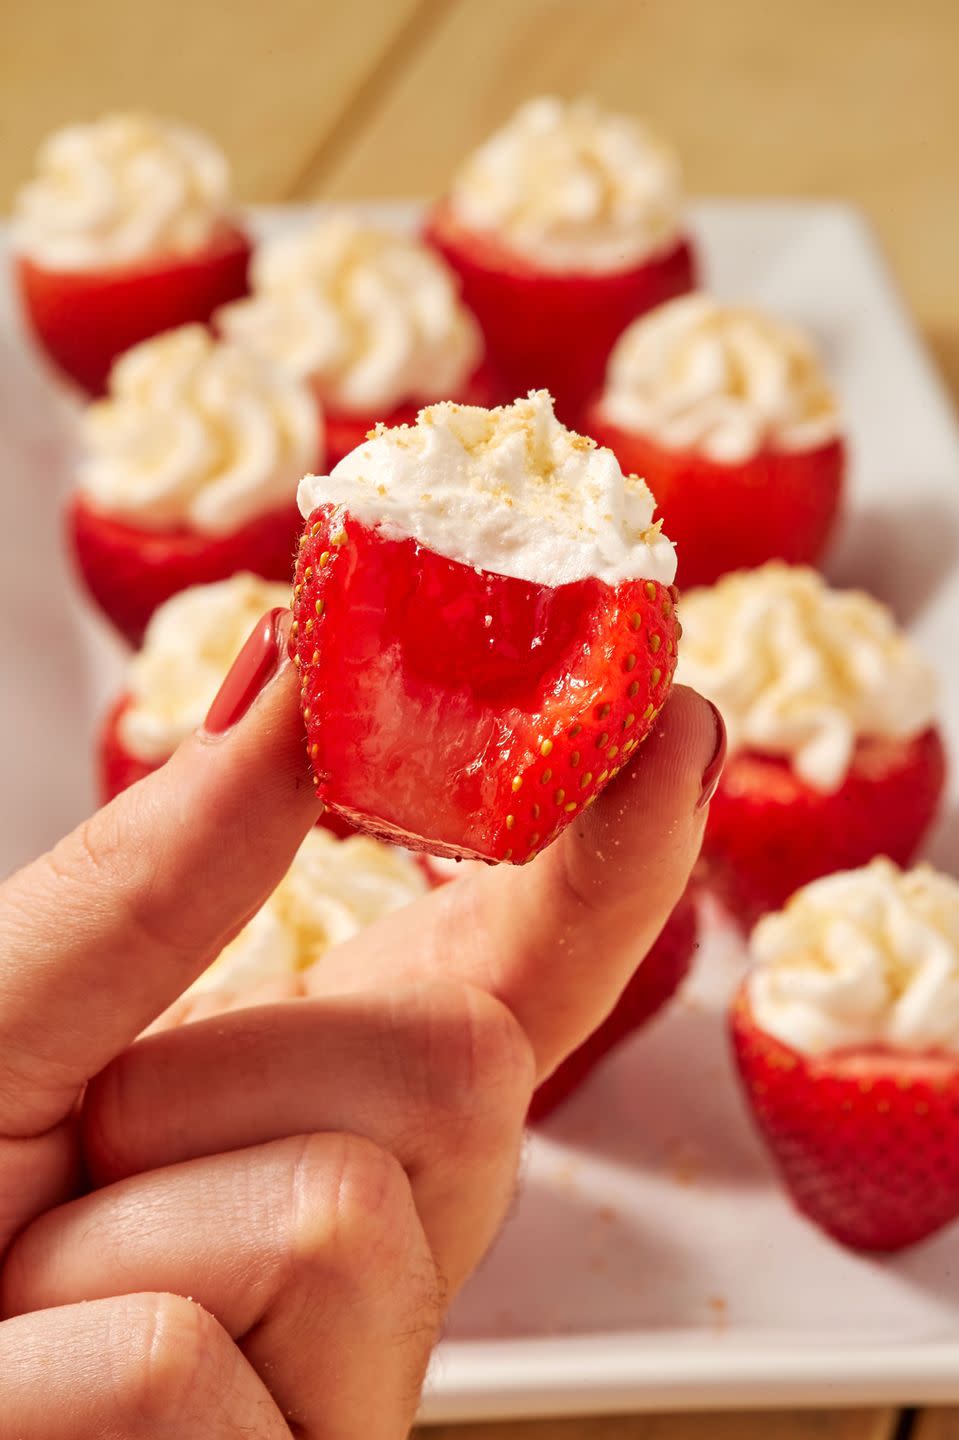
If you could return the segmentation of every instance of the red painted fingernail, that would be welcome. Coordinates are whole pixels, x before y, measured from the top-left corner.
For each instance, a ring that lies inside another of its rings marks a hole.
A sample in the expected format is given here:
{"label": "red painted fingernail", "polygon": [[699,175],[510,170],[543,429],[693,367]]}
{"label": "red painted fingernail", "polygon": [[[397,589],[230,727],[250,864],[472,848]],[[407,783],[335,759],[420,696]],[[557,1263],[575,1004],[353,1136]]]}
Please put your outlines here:
{"label": "red painted fingernail", "polygon": [[249,636],[229,671],[210,707],[203,727],[210,734],[223,734],[236,724],[246,713],[258,695],[276,672],[286,653],[288,627],[281,622],[291,614],[285,607],[277,607],[262,617]]}
{"label": "red painted fingernail", "polygon": [[701,809],[708,805],[716,793],[722,775],[727,753],[727,737],[725,724],[719,710],[711,701],[707,701],[713,714],[716,729],[715,746],[711,757],[703,772],[700,795],[697,804],[697,809]]}

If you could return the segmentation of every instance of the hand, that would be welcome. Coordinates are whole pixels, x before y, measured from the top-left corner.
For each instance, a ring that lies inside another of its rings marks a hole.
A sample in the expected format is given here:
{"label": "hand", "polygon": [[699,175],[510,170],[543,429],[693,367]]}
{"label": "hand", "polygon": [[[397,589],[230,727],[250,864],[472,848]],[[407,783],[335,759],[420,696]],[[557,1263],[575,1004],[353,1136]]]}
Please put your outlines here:
{"label": "hand", "polygon": [[64,1440],[93,1433],[166,1434],[175,1423],[205,1437],[247,1429],[265,1435],[397,1437],[406,1433],[445,1306],[495,1235],[511,1196],[530,1091],[605,1016],[681,893],[699,846],[721,733],[711,708],[689,691],[676,690],[656,731],[597,804],[529,868],[489,870],[433,894],[328,955],[296,985],[303,998],[235,1012],[134,1040],[213,959],[276,885],[318,812],[305,769],[295,670],[286,658],[283,618],[261,621],[202,730],[159,772],[133,788],[0,890],[0,1271],[0,1325],[5,1425],[22,1440]]}

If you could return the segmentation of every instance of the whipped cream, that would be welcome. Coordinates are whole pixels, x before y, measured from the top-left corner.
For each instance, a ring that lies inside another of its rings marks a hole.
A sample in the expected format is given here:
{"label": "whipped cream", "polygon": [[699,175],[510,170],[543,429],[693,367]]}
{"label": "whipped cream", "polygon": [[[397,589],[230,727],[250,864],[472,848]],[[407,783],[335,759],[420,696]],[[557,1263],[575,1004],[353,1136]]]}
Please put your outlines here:
{"label": "whipped cream", "polygon": [[749,947],[756,964],[748,983],[749,1004],[760,1027],[797,1051],[814,1056],[842,1048],[886,1045],[910,1050],[959,1049],[959,883],[925,865],[904,873],[884,857],[859,870],[834,874],[798,890],[782,911],[763,918],[754,930]]}
{"label": "whipped cream", "polygon": [[788,758],[801,779],[824,793],[838,789],[847,775],[859,737],[910,738],[934,723],[938,692],[936,674],[882,604],[864,592],[832,590],[814,570],[772,562],[758,569],[730,574],[711,587],[684,591],[682,603],[683,642],[675,678],[701,691],[717,704],[726,722],[731,749],[746,748]]}
{"label": "whipped cream", "polygon": [[17,248],[38,264],[56,270],[95,270],[195,252],[210,240],[217,228],[230,220],[230,175],[225,157],[209,139],[191,128],[142,113],[108,115],[95,123],[71,125],[54,133],[39,150],[35,178],[22,188],[15,202],[14,240]]}
{"label": "whipped cream", "polygon": [[335,213],[303,233],[285,236],[261,248],[253,262],[253,297],[222,308],[215,320],[225,337],[254,349],[298,376],[312,378],[328,408],[375,419],[408,402],[420,403],[458,397],[480,362],[483,344],[476,321],[460,300],[454,278],[441,259],[417,240],[365,224],[345,213]]}
{"label": "whipped cream", "polygon": [[546,270],[558,272],[611,272],[635,266],[676,244],[682,223],[682,196],[678,164],[673,152],[633,117],[607,113],[588,100],[567,101],[544,96],[523,104],[510,120],[471,155],[454,178],[449,199],[454,216],[469,229],[493,232],[514,251]]}
{"label": "whipped cream", "polygon": [[365,836],[352,836],[341,840],[315,827],[304,840],[289,871],[263,907],[186,993],[242,989],[303,972],[332,948],[372,923],[427,893],[430,887],[424,872],[410,853]]}
{"label": "whipped cream", "polygon": [[121,713],[118,724],[119,738],[130,753],[146,762],[165,761],[185,737],[201,726],[221,683],[257,621],[269,610],[290,605],[290,585],[269,582],[243,571],[222,582],[191,587],[171,598],[155,611],[147,627],[142,647],[128,665],[126,686],[131,702]]}
{"label": "whipped cream", "polygon": [[653,521],[654,500],[643,480],[623,475],[612,452],[567,429],[556,419],[550,395],[540,390],[513,404],[491,410],[446,403],[422,409],[414,426],[378,427],[373,436],[340,461],[329,476],[305,476],[297,498],[304,518],[320,505],[340,506],[363,524],[380,526],[390,537],[410,537],[435,552],[481,570],[554,587],[593,576],[611,585],[639,577],[671,584],[676,568],[675,549]]}
{"label": "whipped cream", "polygon": [[799,331],[756,310],[724,304],[702,293],[670,301],[628,326],[610,356],[601,410],[608,419],[625,430],[648,435],[669,449],[696,449],[716,462],[744,462],[763,449],[794,451],[812,449],[838,437],[840,426],[837,403],[811,341]]}
{"label": "whipped cream", "polygon": [[81,422],[85,453],[78,472],[81,490],[96,508],[127,518],[143,528],[166,529],[183,526],[213,535],[229,533],[259,514],[293,501],[298,480],[315,462],[323,443],[318,405],[306,386],[242,349],[214,341],[202,326],[192,324],[148,340],[125,353],[111,370],[108,397],[88,407]]}

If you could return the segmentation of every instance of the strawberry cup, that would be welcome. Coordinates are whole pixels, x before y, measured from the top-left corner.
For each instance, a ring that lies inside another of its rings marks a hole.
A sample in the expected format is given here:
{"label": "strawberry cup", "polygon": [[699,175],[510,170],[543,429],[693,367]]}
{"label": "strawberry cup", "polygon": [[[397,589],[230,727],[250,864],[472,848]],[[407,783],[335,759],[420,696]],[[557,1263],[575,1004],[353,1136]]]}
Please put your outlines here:
{"label": "strawberry cup", "polygon": [[733,1048],[747,1100],[781,1177],[799,1210],[839,1243],[863,1251],[896,1251],[922,1240],[959,1217],[959,885],[925,866],[906,874],[884,859],[861,870],[833,875],[795,894],[783,912],[765,917],[750,942],[755,963],[730,1013]]}
{"label": "strawberry cup", "polygon": [[622,467],[647,479],[680,556],[679,578],[682,588],[711,583],[728,570],[758,566],[773,558],[800,565],[819,560],[833,528],[840,503],[846,459],[835,400],[809,339],[761,312],[725,305],[699,293],[674,301],[631,325],[612,351],[602,394],[589,407],[583,426],[591,436],[614,451]]}
{"label": "strawberry cup", "polygon": [[93,601],[131,642],[137,643],[156,607],[188,586],[211,583],[246,570],[270,580],[290,582],[299,519],[294,496],[298,479],[323,451],[317,409],[306,386],[272,370],[245,352],[215,342],[203,328],[192,325],[144,343],[125,355],[111,373],[109,398],[88,407],[83,423],[85,446],[78,487],[67,511],[67,532],[77,568]]}
{"label": "strawberry cup", "polygon": [[934,819],[944,787],[946,759],[936,722],[937,686],[934,673],[880,603],[862,592],[831,590],[814,571],[773,564],[727,576],[714,587],[683,593],[685,637],[679,677],[715,700],[726,722],[731,751],[710,810],[700,865],[702,875],[745,926],[780,906],[797,887],[828,872],[859,866],[880,853],[909,864]]}
{"label": "strawberry cup", "polygon": [[19,194],[14,234],[16,252],[14,275],[26,321],[42,351],[58,370],[90,395],[103,394],[113,362],[125,351],[156,334],[192,322],[206,322],[218,308],[245,295],[252,248],[248,235],[233,221],[226,161],[208,140],[189,129],[144,116],[120,115],[57,132],[41,150],[37,177]]}
{"label": "strawberry cup", "polygon": [[662,932],[635,972],[609,1016],[536,1090],[531,1101],[528,1118],[533,1123],[543,1121],[563,1104],[587,1079],[615,1048],[640,1030],[670,1001],[689,972],[696,946],[697,926],[695,904],[687,894],[670,915]]}
{"label": "strawberry cup", "polygon": [[307,229],[261,246],[252,267],[253,296],[217,313],[217,332],[310,384],[324,416],[330,467],[363,442],[377,422],[392,426],[413,422],[421,406],[443,400],[485,406],[496,402],[498,388],[484,357],[483,341],[475,320],[460,299],[456,278],[432,251],[415,238],[362,222],[347,212],[334,211]]}
{"label": "strawberry cup", "polygon": [[626,763],[655,720],[672,682],[678,632],[670,581],[676,564],[671,545],[653,524],[649,493],[635,477],[623,477],[613,457],[558,424],[545,393],[493,411],[444,403],[422,411],[415,427],[381,431],[325,476],[306,477],[299,500],[308,524],[300,544],[294,593],[294,635],[307,733],[318,792],[327,805],[360,829],[435,855],[523,863],[548,844]]}
{"label": "strawberry cup", "polygon": [[610,349],[627,325],[639,315],[694,287],[696,266],[691,243],[683,233],[678,169],[672,155],[633,118],[602,113],[591,104],[544,99],[530,102],[463,164],[446,198],[432,211],[425,236],[459,276],[464,299],[480,320],[491,361],[510,394],[544,386],[553,393],[561,416],[578,418],[586,398],[599,388]]}

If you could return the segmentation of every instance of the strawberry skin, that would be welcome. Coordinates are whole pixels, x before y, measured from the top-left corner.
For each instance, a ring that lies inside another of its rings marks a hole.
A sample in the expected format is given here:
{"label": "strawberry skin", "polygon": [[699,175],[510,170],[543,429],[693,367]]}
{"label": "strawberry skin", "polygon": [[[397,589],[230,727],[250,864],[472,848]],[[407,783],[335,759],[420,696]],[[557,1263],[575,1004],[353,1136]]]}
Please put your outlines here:
{"label": "strawberry skin", "polygon": [[608,1018],[540,1084],[533,1095],[528,1114],[529,1122],[541,1121],[551,1114],[578,1088],[613,1049],[653,1018],[673,996],[689,972],[696,945],[697,925],[695,905],[688,892],[672,912],[659,936],[633,975]]}
{"label": "strawberry skin", "polygon": [[719,893],[729,909],[748,929],[762,913],[780,908],[796,889],[814,879],[837,870],[855,869],[882,853],[904,867],[912,861],[936,813],[945,782],[946,760],[941,736],[934,727],[909,740],[860,739],[848,775],[837,792],[821,793],[802,781],[787,760],[745,751],[730,756],[710,809],[700,865],[702,878]]}
{"label": "strawberry skin", "polygon": [[247,274],[252,251],[251,239],[237,229],[226,226],[197,253],[160,262],[153,260],[103,271],[50,271],[21,256],[16,265],[16,277],[26,319],[41,348],[59,370],[92,396],[103,394],[113,361],[132,346],[159,333],[192,322],[207,322],[217,309],[248,294]]}
{"label": "strawberry skin", "polygon": [[678,580],[682,588],[711,584],[727,571],[755,567],[775,558],[794,564],[815,563],[824,550],[839,510],[845,466],[845,449],[840,439],[806,451],[787,452],[764,450],[740,464],[722,464],[692,450],[667,450],[648,437],[624,431],[604,420],[600,408],[593,405],[581,428],[601,445],[612,449],[625,473],[642,475],[653,493],[667,533],[676,545],[679,562]]}
{"label": "strawberry skin", "polygon": [[392,539],[341,510],[322,505],[311,515],[300,544],[294,593],[294,647],[300,670],[303,713],[318,792],[325,803],[357,827],[386,840],[445,856],[525,863],[554,838],[631,757],[665,701],[674,672],[679,631],[673,590],[651,581],[630,581],[613,588],[591,578],[555,588],[475,570],[405,539]]}
{"label": "strawberry skin", "polygon": [[113,624],[133,644],[139,643],[151,615],[161,603],[189,586],[223,580],[244,569],[270,580],[289,581],[293,570],[293,557],[301,521],[295,502],[261,513],[228,535],[212,536],[188,529],[157,531],[142,528],[90,507],[81,495],[74,496],[66,517],[68,540],[76,565],[90,595]]}
{"label": "strawberry skin", "polygon": [[757,1026],[744,985],[734,1003],[731,1018],[733,1047],[742,1082],[759,1128],[799,1210],[843,1245],[862,1250],[895,1251],[920,1241],[959,1216],[959,1056],[944,1052],[914,1053],[883,1048],[852,1050],[814,1057],[795,1051]]}

